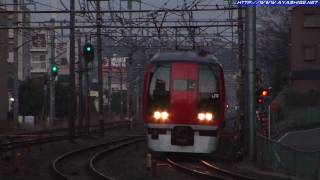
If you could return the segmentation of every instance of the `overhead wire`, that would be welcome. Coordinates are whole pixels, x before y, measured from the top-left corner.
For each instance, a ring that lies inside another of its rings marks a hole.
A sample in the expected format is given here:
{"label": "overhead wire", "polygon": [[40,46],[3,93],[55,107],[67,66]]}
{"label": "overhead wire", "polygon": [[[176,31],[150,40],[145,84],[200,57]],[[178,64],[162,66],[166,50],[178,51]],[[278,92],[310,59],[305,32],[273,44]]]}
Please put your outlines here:
{"label": "overhead wire", "polygon": [[[159,7],[148,3],[144,1],[140,2],[145,5],[150,7],[157,8],[154,12],[145,14],[139,18],[135,17],[132,18],[134,22],[133,26],[134,25],[138,26],[147,23],[150,18],[150,14],[155,15],[156,19],[158,19],[161,13],[156,12],[159,9],[168,9],[166,5],[169,1],[169,0],[162,4],[164,5]],[[193,0],[190,4],[190,1],[187,6],[189,7],[193,7],[197,8],[200,7],[205,8],[205,7],[198,3],[202,3],[205,1],[203,0]],[[93,14],[85,13],[85,17],[87,18],[89,24],[95,24],[95,19]],[[165,34],[174,34],[174,29],[167,28],[163,28],[162,31]],[[87,1],[82,1],[87,3],[87,8],[85,9],[95,9],[95,7],[93,3],[92,2],[88,3]],[[206,32],[209,27],[207,28],[203,28],[198,30],[199,35]],[[102,21],[107,24],[112,23],[122,23],[115,20],[111,20],[111,22],[109,21]],[[146,22],[136,21],[134,20],[140,19],[142,18],[146,18]],[[113,33],[120,34],[125,28],[123,29],[119,29],[119,31]],[[155,34],[155,32],[151,29],[147,31],[152,34]],[[176,16],[178,21],[180,13],[176,13],[175,16]],[[123,19],[121,21],[126,22],[125,18],[121,18],[120,16],[119,20]],[[181,7],[178,3],[177,5],[174,9]],[[190,25],[196,22],[196,19],[195,22],[191,21],[188,23],[192,23],[188,25]],[[35,2],[39,4],[41,4],[39,2],[32,0]],[[140,31],[141,30],[137,30],[138,35]],[[113,9],[115,4],[114,3],[112,7]],[[104,32],[109,32],[105,30],[104,30]],[[210,4],[211,0],[210,2],[206,4]],[[59,7],[55,7],[56,9]],[[213,23],[217,23],[219,22],[215,22]],[[118,16],[117,14],[114,15]],[[94,29],[90,30],[93,31],[93,30]],[[167,23],[169,22],[164,22]]]}

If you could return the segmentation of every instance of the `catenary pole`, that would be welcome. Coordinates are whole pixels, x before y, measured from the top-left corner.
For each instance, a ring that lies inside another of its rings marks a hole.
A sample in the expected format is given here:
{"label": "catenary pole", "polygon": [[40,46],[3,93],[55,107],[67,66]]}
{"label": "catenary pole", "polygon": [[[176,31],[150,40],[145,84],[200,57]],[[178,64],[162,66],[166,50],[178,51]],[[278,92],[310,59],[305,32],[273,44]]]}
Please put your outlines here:
{"label": "catenary pole", "polygon": [[50,78],[49,80],[50,86],[50,119],[50,125],[52,125],[54,124],[55,114],[55,78],[52,73],[52,68],[55,64],[55,31],[53,27],[54,27],[55,23],[55,19],[51,19],[51,27],[52,27],[50,39],[50,44],[51,50],[50,48],[51,53],[50,62],[50,70],[51,70],[49,74]]}
{"label": "catenary pole", "polygon": [[247,146],[245,143],[245,138],[244,127],[248,124],[246,123],[245,125],[245,96],[244,85],[245,79],[244,72],[244,29],[243,25],[244,21],[244,9],[239,7],[238,12],[238,33],[239,31],[238,40],[238,48],[239,68],[239,75],[238,79],[239,83],[239,86],[237,94],[239,106],[238,122],[237,122],[240,135],[240,146],[247,148]]}
{"label": "catenary pole", "polygon": [[[13,57],[13,96],[14,99],[13,104],[13,120],[16,122],[19,114],[18,112],[19,106],[19,92],[18,87],[19,89],[18,71],[18,40],[19,31],[20,30],[16,29],[13,31],[14,35],[14,42]],[[19,7],[18,0],[14,0],[14,7],[13,5],[14,10],[18,10]],[[18,20],[19,15],[15,13],[14,18],[16,20]]]}
{"label": "catenary pole", "polygon": [[246,10],[247,19],[246,34],[247,54],[247,61],[248,93],[248,98],[247,100],[248,106],[249,136],[248,142],[249,144],[248,155],[251,160],[254,160],[255,156],[255,137],[256,111],[255,113],[256,107],[256,96],[255,92],[256,82],[255,77],[256,79],[256,23],[256,8],[254,7],[248,7]]}
{"label": "catenary pole", "polygon": [[70,0],[70,35],[70,45],[69,49],[70,55],[69,57],[70,61],[69,71],[70,75],[69,79],[70,81],[70,92],[69,111],[69,131],[70,141],[72,142],[74,141],[75,131],[75,125],[76,115],[75,115],[77,107],[75,88],[76,90],[75,83],[75,11],[74,13],[75,7],[75,0]]}
{"label": "catenary pole", "polygon": [[78,56],[78,60],[79,78],[78,76],[79,84],[78,90],[79,92],[79,106],[78,108],[79,120],[78,124],[82,129],[83,125],[84,109],[84,98],[83,94],[84,90],[83,85],[83,72],[84,74],[83,68],[82,53],[81,42],[81,38],[80,31],[78,31],[77,36],[78,34],[77,38]]}
{"label": "catenary pole", "polygon": [[[88,62],[83,63],[85,64],[85,111],[86,127],[86,131],[87,135],[90,135],[90,131],[91,111],[90,94],[89,96],[90,91],[89,74],[89,66]],[[89,42],[88,41],[88,37],[86,34],[85,39],[85,43]]]}
{"label": "catenary pole", "polygon": [[96,7],[97,11],[96,14],[97,32],[97,51],[98,69],[98,97],[99,115],[99,120],[101,131],[101,135],[104,136],[104,119],[103,92],[103,86],[102,67],[102,50],[101,45],[102,47],[101,30],[101,24],[102,19],[100,11],[101,11],[100,4],[100,0],[96,1]]}

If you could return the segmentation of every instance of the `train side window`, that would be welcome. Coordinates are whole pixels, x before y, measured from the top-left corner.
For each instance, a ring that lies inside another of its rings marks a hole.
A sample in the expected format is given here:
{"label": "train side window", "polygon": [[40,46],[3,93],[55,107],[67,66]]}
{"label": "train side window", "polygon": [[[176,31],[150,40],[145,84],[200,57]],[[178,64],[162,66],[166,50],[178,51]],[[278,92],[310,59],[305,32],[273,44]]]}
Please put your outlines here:
{"label": "train side window", "polygon": [[150,112],[158,108],[163,109],[167,109],[169,108],[170,100],[170,78],[171,66],[169,65],[157,65],[152,68],[151,72],[149,90],[149,104],[149,112]]}
{"label": "train side window", "polygon": [[219,106],[219,91],[218,72],[213,68],[208,66],[202,65],[200,66],[199,67],[199,107],[200,111],[207,111],[212,110],[212,108],[220,107]]}

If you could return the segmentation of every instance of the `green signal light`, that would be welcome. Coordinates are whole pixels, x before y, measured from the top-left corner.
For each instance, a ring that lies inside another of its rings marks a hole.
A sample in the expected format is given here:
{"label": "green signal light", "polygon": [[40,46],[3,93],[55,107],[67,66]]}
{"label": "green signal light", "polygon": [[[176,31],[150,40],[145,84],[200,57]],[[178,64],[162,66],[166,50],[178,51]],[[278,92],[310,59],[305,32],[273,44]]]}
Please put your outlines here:
{"label": "green signal light", "polygon": [[85,61],[86,63],[87,61],[87,63],[92,61],[94,58],[94,46],[89,43],[88,43],[84,45],[83,50],[83,57]]}
{"label": "green signal light", "polygon": [[54,65],[51,67],[51,72],[53,76],[54,74],[54,76],[58,74],[59,69],[58,66]]}

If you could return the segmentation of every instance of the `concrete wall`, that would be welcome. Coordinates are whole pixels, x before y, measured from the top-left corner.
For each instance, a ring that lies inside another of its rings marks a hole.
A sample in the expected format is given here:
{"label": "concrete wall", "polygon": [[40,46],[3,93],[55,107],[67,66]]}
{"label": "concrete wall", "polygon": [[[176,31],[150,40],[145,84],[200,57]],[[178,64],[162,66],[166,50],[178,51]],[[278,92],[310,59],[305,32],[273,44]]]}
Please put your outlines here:
{"label": "concrete wall", "polygon": [[[1,51],[0,56],[0,121],[7,121],[8,103],[8,89],[7,85],[8,81],[8,65],[7,61],[8,55],[8,30],[5,30],[1,29],[0,32],[0,47]],[[0,26],[7,26],[7,17],[5,14],[1,14],[0,19]],[[4,11],[1,8],[0,11]]]}

